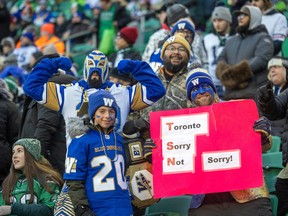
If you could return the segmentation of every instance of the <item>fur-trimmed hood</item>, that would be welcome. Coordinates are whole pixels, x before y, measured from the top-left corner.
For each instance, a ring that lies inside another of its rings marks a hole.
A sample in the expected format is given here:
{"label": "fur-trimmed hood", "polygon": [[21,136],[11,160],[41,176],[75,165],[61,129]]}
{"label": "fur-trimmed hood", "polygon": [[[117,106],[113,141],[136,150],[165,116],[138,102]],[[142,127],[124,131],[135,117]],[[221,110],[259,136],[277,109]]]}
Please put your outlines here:
{"label": "fur-trimmed hood", "polygon": [[78,136],[86,133],[90,130],[89,123],[89,119],[88,115],[86,115],[82,117],[73,117],[69,118],[67,123],[66,124],[67,129],[68,133],[71,138],[72,139]]}

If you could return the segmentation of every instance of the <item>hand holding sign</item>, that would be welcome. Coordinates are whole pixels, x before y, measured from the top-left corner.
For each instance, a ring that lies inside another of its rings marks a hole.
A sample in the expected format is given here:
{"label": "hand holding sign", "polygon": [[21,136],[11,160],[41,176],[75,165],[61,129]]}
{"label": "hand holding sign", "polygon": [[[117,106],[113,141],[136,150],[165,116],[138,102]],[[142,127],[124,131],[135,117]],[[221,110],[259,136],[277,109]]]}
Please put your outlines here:
{"label": "hand holding sign", "polygon": [[261,134],[261,141],[263,147],[263,145],[267,145],[269,146],[267,150],[266,148],[265,151],[269,150],[271,147],[272,141],[271,130],[271,126],[270,122],[267,118],[263,116],[264,117],[262,117],[256,121],[255,122],[253,127],[256,132],[260,132]]}
{"label": "hand holding sign", "polygon": [[152,163],[152,149],[157,147],[156,145],[152,139],[148,138],[149,139],[146,139],[143,146],[143,150],[144,158],[150,163]]}
{"label": "hand holding sign", "polygon": [[153,150],[153,173],[154,197],[176,196],[183,194],[200,194],[238,190],[261,186],[263,182],[262,175],[262,165],[260,135],[256,133],[253,129],[254,122],[258,119],[258,111],[254,100],[242,100],[226,102],[190,109],[173,110],[153,112],[150,115],[151,137],[159,147]]}

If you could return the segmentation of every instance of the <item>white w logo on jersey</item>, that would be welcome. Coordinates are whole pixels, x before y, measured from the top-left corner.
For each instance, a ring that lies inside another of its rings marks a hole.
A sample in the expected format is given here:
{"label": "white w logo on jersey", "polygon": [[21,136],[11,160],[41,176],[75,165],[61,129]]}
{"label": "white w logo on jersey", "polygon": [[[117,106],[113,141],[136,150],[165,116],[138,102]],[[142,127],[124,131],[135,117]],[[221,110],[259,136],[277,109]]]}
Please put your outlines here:
{"label": "white w logo on jersey", "polygon": [[197,79],[199,78],[195,79],[191,81],[193,84],[195,86],[199,84],[199,79]]}
{"label": "white w logo on jersey", "polygon": [[166,42],[171,43],[175,41],[175,36],[172,36],[166,40],[168,41]]}
{"label": "white w logo on jersey", "polygon": [[114,102],[114,100],[109,98],[103,98],[104,102],[104,106],[106,106],[111,107],[113,102]]}
{"label": "white w logo on jersey", "polygon": [[186,23],[179,23],[178,25],[178,29],[185,29],[185,27]]}

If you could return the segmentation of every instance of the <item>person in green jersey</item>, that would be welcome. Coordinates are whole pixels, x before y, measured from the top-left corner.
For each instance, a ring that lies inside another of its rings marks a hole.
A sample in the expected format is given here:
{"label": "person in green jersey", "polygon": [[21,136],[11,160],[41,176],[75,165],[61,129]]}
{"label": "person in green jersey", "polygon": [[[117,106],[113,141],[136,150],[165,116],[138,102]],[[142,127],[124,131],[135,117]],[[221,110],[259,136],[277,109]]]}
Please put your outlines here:
{"label": "person in green jersey", "polygon": [[10,172],[3,182],[1,191],[0,192],[0,215],[40,216],[48,216],[53,215],[53,209],[63,183],[63,181],[59,173],[53,169],[49,162],[40,154],[41,150],[40,140],[28,138],[24,138],[15,142],[12,149],[12,162]]}

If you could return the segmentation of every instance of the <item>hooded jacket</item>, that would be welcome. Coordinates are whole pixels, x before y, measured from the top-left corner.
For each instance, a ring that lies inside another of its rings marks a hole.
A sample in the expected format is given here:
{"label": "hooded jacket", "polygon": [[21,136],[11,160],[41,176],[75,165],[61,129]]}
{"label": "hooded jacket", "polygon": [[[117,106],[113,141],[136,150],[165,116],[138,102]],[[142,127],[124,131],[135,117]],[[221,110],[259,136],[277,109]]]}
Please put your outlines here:
{"label": "hooded jacket", "polygon": [[[257,88],[264,84],[267,80],[267,64],[273,55],[274,48],[272,40],[265,26],[261,24],[261,12],[258,8],[251,6],[246,6],[249,10],[251,15],[248,30],[244,33],[239,33],[233,36],[226,42],[225,46],[218,59],[218,66],[221,61],[226,63],[232,67],[237,64],[239,64],[244,60],[247,60],[253,75],[250,77],[242,77],[240,76],[241,80],[245,79],[248,84],[245,88],[226,88],[224,93],[224,97],[226,100],[235,99],[254,99]],[[241,64],[239,69],[238,67],[237,73],[245,74],[246,71],[242,71]]]}

